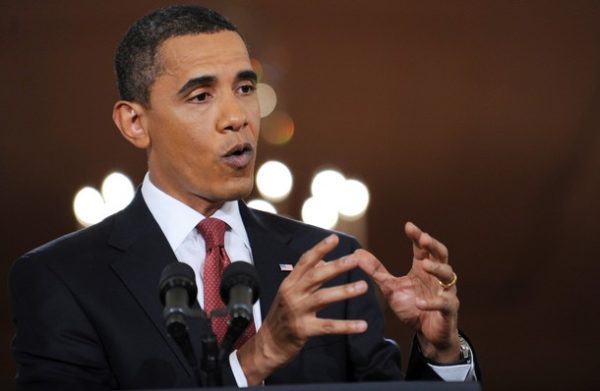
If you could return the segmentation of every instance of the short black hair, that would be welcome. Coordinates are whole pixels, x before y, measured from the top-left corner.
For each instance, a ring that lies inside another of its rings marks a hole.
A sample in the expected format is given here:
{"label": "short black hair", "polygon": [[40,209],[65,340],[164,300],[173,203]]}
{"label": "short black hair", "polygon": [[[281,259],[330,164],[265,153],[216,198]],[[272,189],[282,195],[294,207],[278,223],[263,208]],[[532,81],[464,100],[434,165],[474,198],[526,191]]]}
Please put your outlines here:
{"label": "short black hair", "polygon": [[178,36],[205,33],[214,33],[222,31],[238,31],[236,27],[223,16],[213,10],[201,6],[183,5],[174,5],[155,10],[135,22],[129,29],[118,45],[115,55],[115,70],[120,97],[122,100],[135,101],[149,108],[150,98],[150,89],[155,79],[161,73],[161,65],[157,58],[158,47],[167,39]]}

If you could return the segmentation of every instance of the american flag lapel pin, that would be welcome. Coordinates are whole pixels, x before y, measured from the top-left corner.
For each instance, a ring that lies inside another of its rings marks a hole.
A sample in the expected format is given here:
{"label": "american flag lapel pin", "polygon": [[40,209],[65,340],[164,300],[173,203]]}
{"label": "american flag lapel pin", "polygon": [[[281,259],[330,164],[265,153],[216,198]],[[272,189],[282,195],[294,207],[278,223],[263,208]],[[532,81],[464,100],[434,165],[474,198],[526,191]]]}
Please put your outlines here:
{"label": "american flag lapel pin", "polygon": [[293,265],[291,264],[279,264],[280,270],[280,271],[291,272],[293,269]]}

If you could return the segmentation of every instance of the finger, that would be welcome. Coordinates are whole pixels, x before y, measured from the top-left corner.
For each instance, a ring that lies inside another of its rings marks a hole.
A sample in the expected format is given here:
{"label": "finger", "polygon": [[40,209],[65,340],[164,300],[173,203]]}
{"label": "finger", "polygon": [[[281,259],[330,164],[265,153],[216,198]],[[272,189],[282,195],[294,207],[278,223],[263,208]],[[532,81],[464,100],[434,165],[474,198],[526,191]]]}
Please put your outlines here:
{"label": "finger", "polygon": [[367,322],[363,320],[346,320],[324,319],[316,318],[311,325],[308,332],[309,336],[313,336],[331,334],[356,334],[361,333],[367,330],[368,326]]}
{"label": "finger", "polygon": [[422,230],[412,223],[408,222],[405,226],[406,235],[413,241],[413,250],[417,259],[424,259],[430,254],[438,261],[446,263],[448,260],[448,250],[445,245],[430,235],[422,231]]}
{"label": "finger", "polygon": [[336,234],[332,234],[322,240],[304,253],[296,264],[292,272],[289,277],[296,278],[300,278],[305,273],[321,261],[323,257],[337,246],[339,240]]}
{"label": "finger", "polygon": [[448,283],[454,279],[454,272],[451,266],[446,263],[442,263],[426,259],[422,261],[422,265],[424,270],[436,278],[443,283]]}
{"label": "finger", "polygon": [[307,270],[302,276],[302,278],[299,282],[306,287],[311,287],[315,289],[319,287],[325,282],[350,270],[357,266],[357,260],[349,256],[345,256],[336,260],[328,262],[324,262],[320,261],[315,264],[311,270]]}
{"label": "finger", "polygon": [[414,258],[419,260],[427,258],[429,255],[427,249],[423,248],[420,243],[420,239],[424,232],[421,229],[411,222],[407,222],[405,225],[405,233],[408,238],[412,241]]}
{"label": "finger", "polygon": [[310,298],[312,309],[316,312],[330,304],[352,298],[363,294],[367,291],[368,287],[367,283],[364,280],[352,283],[346,284],[333,287],[320,289],[313,294]]}
{"label": "finger", "polygon": [[394,277],[374,255],[367,251],[362,249],[357,249],[350,257],[357,260],[359,267],[372,278],[382,291],[385,296],[390,293],[391,289],[388,285],[387,282]]}
{"label": "finger", "polygon": [[425,249],[437,260],[444,263],[448,263],[448,250],[446,246],[442,243],[433,237],[426,233],[422,233],[419,243],[421,247]]}
{"label": "finger", "polygon": [[415,304],[417,308],[423,311],[439,311],[446,315],[455,314],[458,312],[459,303],[458,298],[454,295],[450,296],[444,295],[440,295],[435,297],[426,299],[422,298],[416,298]]}

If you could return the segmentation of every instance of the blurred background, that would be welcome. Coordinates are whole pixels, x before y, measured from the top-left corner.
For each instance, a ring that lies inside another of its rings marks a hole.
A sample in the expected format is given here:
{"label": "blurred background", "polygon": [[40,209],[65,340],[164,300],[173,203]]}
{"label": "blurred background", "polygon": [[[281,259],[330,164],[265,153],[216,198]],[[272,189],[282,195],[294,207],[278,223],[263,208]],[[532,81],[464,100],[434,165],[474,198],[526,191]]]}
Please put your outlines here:
{"label": "blurred background", "polygon": [[[350,0],[290,1],[202,1],[229,17],[242,30],[265,86],[261,89],[274,111],[265,114],[257,167],[272,159],[285,164],[291,174],[291,192],[270,203],[281,213],[300,219],[316,173],[328,167],[364,184],[370,195],[367,210],[349,220],[340,214],[336,227],[353,233],[397,275],[408,271],[412,248],[403,235],[403,222],[412,220],[447,244],[459,279],[460,327],[474,342],[483,369],[486,389],[586,389],[599,382],[595,379],[600,326],[595,285],[600,277],[600,222],[600,3],[596,1],[412,1]],[[112,67],[113,48],[134,19],[169,1],[5,1],[0,2],[0,109],[2,113],[0,150],[1,216],[0,277],[5,285],[12,260],[34,247],[80,227],[72,208],[76,193],[85,186],[98,189],[110,172],[124,173],[137,187],[145,172],[145,156],[122,139],[111,120],[111,109],[117,96]],[[6,288],[0,291],[0,389],[12,389],[15,366],[9,351],[13,330]],[[387,314],[387,333],[401,343],[406,358],[411,332]],[[267,198],[256,190],[251,198]]]}

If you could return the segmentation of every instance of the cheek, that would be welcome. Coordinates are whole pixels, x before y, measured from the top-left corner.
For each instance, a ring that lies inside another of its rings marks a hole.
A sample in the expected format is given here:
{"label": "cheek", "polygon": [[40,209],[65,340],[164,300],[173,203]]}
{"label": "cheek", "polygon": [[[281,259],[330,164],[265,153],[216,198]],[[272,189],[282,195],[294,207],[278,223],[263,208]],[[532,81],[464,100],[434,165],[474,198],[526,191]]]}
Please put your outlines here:
{"label": "cheek", "polygon": [[252,136],[254,140],[257,140],[259,136],[261,123],[260,113],[258,112],[256,113],[252,113],[248,120],[250,131],[252,132]]}
{"label": "cheek", "polygon": [[[163,145],[174,158],[183,157],[187,159],[196,158],[206,152],[211,150],[211,134],[209,130],[210,120],[209,116],[190,110],[183,110],[185,111],[173,113],[173,115],[167,116],[156,122],[155,128],[157,141]],[[177,154],[182,154],[185,156],[177,156]]]}
{"label": "cheek", "polygon": [[[251,126],[253,137],[256,141],[257,140],[260,132],[260,119],[259,117]],[[254,157],[256,158],[256,154]]]}
{"label": "cheek", "polygon": [[176,155],[171,157],[182,162],[196,172],[200,170],[205,171],[205,175],[209,175],[214,170],[217,163],[214,158],[216,154],[210,143],[207,143],[207,138],[203,137],[194,136],[183,137],[178,144],[177,149],[173,151]]}
{"label": "cheek", "polygon": [[248,122],[255,126],[257,129],[260,124],[260,108],[257,96],[256,98],[248,99],[244,103],[244,109],[246,113]]}

